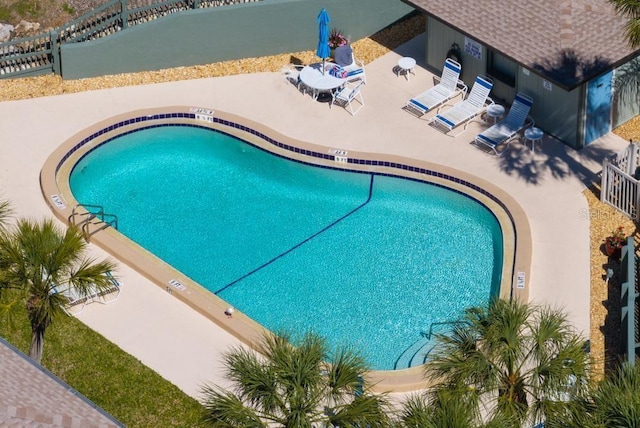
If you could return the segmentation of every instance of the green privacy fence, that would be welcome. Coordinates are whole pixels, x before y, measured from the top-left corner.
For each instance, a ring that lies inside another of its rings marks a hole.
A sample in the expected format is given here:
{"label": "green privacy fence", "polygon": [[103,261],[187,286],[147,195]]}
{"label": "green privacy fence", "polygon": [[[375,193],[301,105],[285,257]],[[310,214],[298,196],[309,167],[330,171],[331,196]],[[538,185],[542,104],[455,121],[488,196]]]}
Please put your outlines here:
{"label": "green privacy fence", "polygon": [[638,282],[637,267],[635,252],[634,237],[627,237],[627,244],[623,247],[621,261],[621,322],[622,340],[624,344],[624,352],[627,362],[633,366],[636,358],[640,349],[640,307],[638,300],[640,289]]}
{"label": "green privacy fence", "polygon": [[252,0],[225,0],[221,1],[175,0],[150,3],[144,0],[113,0],[72,21],[51,31],[36,36],[16,39],[0,44],[0,78],[14,78],[53,73],[61,74],[60,45],[67,43],[77,43],[93,40],[113,34],[130,26],[147,22],[177,12],[202,7],[213,7],[244,2]]}
{"label": "green privacy fence", "polygon": [[173,0],[158,2],[143,0],[114,0],[77,19],[50,32],[35,37],[19,39],[0,44],[0,78],[12,78],[55,73],[66,79],[74,79],[121,73],[144,71],[217,62],[221,61],[314,49],[317,42],[317,13],[324,6],[331,16],[331,25],[341,29],[355,40],[372,34],[413,12],[413,8],[398,0],[229,0]]}

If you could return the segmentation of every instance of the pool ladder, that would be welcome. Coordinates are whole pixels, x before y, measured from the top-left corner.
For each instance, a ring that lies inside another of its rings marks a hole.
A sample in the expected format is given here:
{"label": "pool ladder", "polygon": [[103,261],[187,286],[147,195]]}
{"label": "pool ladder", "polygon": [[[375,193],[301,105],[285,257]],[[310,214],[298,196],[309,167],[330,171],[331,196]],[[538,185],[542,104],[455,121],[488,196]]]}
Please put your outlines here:
{"label": "pool ladder", "polygon": [[117,231],[118,227],[118,220],[117,215],[105,213],[103,207],[99,205],[77,204],[73,209],[71,214],[68,218],[68,223],[78,226],[82,232],[84,238],[88,241],[91,236],[96,233],[109,227],[114,227]]}

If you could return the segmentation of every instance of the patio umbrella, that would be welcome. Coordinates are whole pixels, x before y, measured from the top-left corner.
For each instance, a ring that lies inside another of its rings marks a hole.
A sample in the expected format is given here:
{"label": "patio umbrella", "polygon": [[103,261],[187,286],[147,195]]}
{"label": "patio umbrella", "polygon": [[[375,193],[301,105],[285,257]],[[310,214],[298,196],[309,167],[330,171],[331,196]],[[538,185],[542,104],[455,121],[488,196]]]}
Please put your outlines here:
{"label": "patio umbrella", "polygon": [[317,56],[323,58],[322,70],[323,75],[325,71],[325,59],[330,56],[330,48],[328,43],[329,39],[329,29],[328,25],[330,21],[327,11],[323,8],[318,16],[317,21],[319,25],[319,36],[318,47],[316,53]]}

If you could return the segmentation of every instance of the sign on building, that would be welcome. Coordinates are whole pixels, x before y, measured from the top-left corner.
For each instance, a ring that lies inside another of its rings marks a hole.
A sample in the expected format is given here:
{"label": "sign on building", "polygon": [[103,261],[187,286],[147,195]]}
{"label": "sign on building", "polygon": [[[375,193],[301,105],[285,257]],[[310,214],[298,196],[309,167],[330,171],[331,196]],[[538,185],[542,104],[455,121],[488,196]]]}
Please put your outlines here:
{"label": "sign on building", "polygon": [[482,45],[474,40],[469,38],[465,36],[464,49],[465,53],[479,60],[482,60]]}

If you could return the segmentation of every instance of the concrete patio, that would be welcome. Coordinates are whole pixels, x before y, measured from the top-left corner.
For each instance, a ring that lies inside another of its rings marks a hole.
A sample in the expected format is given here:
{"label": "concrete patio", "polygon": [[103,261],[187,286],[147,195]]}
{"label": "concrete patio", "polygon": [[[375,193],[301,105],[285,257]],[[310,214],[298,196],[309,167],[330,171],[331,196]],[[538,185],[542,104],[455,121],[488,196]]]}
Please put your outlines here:
{"label": "concrete patio", "polygon": [[[56,147],[76,133],[101,120],[136,109],[176,105],[194,106],[233,113],[264,124],[288,136],[332,148],[399,155],[441,164],[468,173],[495,184],[511,195],[526,211],[530,225],[533,257],[529,274],[530,300],[563,308],[579,331],[589,333],[589,208],[582,194],[588,184],[595,181],[603,158],[626,147],[626,142],[611,133],[577,152],[548,137],[535,153],[515,141],[501,158],[489,155],[469,143],[486,125],[481,122],[472,122],[465,133],[455,138],[444,135],[402,109],[407,100],[433,85],[433,75],[423,68],[424,34],[393,51],[366,66],[367,84],[362,91],[366,106],[353,118],[346,110],[313,101],[310,96],[301,94],[279,73],[265,73],[110,89],[51,97],[0,103],[3,133],[0,148],[0,197],[10,201],[18,216],[41,218],[53,217],[40,191],[39,172],[45,160]],[[118,301],[112,305],[89,304],[78,318],[197,399],[205,381],[225,385],[221,369],[221,354],[240,343],[223,329],[177,300],[164,290],[121,262],[117,273],[123,285]],[[417,60],[416,73],[408,78],[393,73],[399,57],[410,56]],[[108,256],[104,251],[91,245],[92,254],[100,258]]]}

